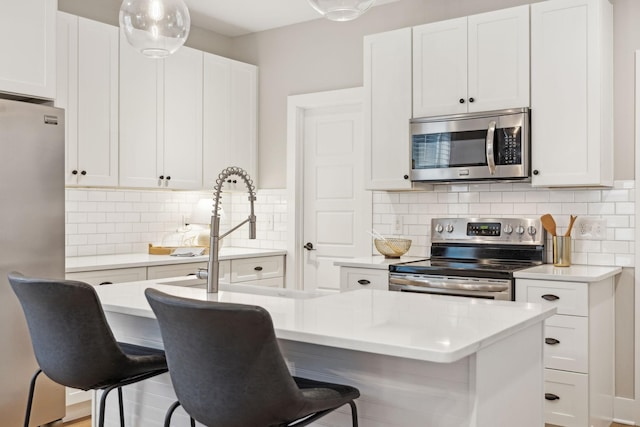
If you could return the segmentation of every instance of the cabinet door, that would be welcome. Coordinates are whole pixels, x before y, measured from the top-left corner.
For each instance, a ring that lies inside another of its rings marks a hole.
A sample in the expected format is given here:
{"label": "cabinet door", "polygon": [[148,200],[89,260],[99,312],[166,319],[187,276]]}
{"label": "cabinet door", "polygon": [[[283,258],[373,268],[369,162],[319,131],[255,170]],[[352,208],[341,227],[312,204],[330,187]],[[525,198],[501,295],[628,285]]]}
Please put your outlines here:
{"label": "cabinet door", "polygon": [[58,12],[57,16],[56,53],[56,91],[57,95],[54,105],[65,110],[65,182],[68,186],[77,184],[78,178],[78,126],[77,122],[78,114],[78,17],[64,12]]}
{"label": "cabinet door", "polygon": [[467,111],[467,17],[422,25],[413,28],[413,117],[421,117],[463,113]]}
{"label": "cabinet door", "polygon": [[409,178],[411,169],[410,156],[410,136],[409,121],[411,117],[412,93],[412,36],[411,27],[364,37],[364,83],[365,95],[364,110],[365,172],[366,176],[365,183],[367,190],[395,190],[410,189],[412,185]]}
{"label": "cabinet door", "polygon": [[77,119],[77,176],[77,183],[81,185],[104,186],[116,186],[118,182],[118,90],[119,84],[118,67],[119,43],[117,27],[82,18],[78,18],[78,67],[77,94],[78,98]]}
{"label": "cabinet door", "polygon": [[162,174],[165,178],[162,186],[174,189],[196,190],[202,188],[202,130],[203,112],[202,108],[203,70],[203,55],[201,51],[186,47],[182,47],[175,53],[164,60],[164,114],[159,116],[164,123],[163,138],[159,139],[163,142],[162,156],[159,160],[162,166]]}
{"label": "cabinet door", "polygon": [[554,0],[531,5],[531,92],[532,118],[532,186],[578,186],[611,185],[613,177],[612,87],[612,6],[608,0]]}
{"label": "cabinet door", "polygon": [[137,187],[158,188],[162,182],[159,178],[162,173],[158,167],[158,161],[160,154],[158,150],[158,130],[161,124],[157,117],[162,117],[161,113],[163,107],[160,101],[157,84],[158,80],[162,78],[162,62],[154,59],[150,59],[145,57],[129,45],[124,35],[120,33],[120,158],[120,185],[126,187]]}
{"label": "cabinet door", "polygon": [[65,159],[66,185],[116,186],[118,181],[118,38],[117,27],[89,20],[65,13],[59,11],[57,30],[57,97],[55,105],[65,109],[66,154]]}
{"label": "cabinet door", "polygon": [[[214,55],[205,53],[204,64],[204,97],[203,104],[205,120],[204,125],[203,157],[204,161],[204,189],[212,189],[218,175],[227,166],[237,166],[246,170],[256,183],[257,139],[257,67]],[[233,191],[234,185],[224,187]]]}
{"label": "cabinet door", "polygon": [[[258,70],[256,66],[231,60],[230,86],[231,90],[230,123],[231,146],[229,152],[228,166],[238,166],[247,171],[256,184],[257,180],[257,92]],[[240,185],[240,189],[244,189],[244,185]]]}
{"label": "cabinet door", "polygon": [[2,12],[0,16],[0,50],[4,59],[0,62],[0,92],[23,95],[36,98],[55,99],[56,85],[55,71],[56,65],[56,22],[57,0],[19,0],[21,1],[2,1]]}
{"label": "cabinet door", "polygon": [[468,112],[528,107],[530,103],[529,94],[529,5],[500,10],[468,17]]}

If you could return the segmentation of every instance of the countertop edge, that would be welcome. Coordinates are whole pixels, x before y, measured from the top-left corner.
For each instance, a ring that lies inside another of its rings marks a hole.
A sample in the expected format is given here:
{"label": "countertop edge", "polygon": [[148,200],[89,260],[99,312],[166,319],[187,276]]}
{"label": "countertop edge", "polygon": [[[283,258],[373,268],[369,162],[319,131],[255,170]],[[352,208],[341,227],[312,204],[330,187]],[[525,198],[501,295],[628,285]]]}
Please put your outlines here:
{"label": "countertop edge", "polygon": [[617,275],[621,273],[623,267],[613,266],[599,266],[577,265],[566,267],[556,267],[551,264],[542,265],[518,271],[514,273],[514,278],[519,279],[550,280],[558,281],[581,282],[597,282]]}
{"label": "countertop edge", "polygon": [[[209,258],[208,255],[189,257],[176,257],[168,255],[159,255],[141,254],[132,254],[105,255],[81,257],[70,257],[66,259],[65,273],[70,273],[101,270],[110,270],[126,268],[147,267],[165,265],[173,265],[203,262],[207,262]],[[286,255],[287,250],[240,248],[229,248],[227,252],[223,247],[219,259],[221,261],[235,259],[251,258]]]}
{"label": "countertop edge", "polygon": [[334,261],[334,265],[339,267],[362,268],[385,270],[388,270],[389,266],[409,262],[414,262],[428,260],[430,257],[405,256],[398,258],[386,258],[381,255],[372,255],[370,256],[342,259]]}

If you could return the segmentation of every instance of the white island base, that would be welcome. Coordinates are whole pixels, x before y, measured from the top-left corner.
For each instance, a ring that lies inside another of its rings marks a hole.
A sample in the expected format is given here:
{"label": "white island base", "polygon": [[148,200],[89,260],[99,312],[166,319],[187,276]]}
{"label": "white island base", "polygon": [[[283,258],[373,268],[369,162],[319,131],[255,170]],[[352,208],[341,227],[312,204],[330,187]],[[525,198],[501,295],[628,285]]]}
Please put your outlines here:
{"label": "white island base", "polygon": [[[543,427],[543,320],[555,312],[533,304],[470,302],[466,299],[412,295],[379,291],[357,291],[311,299],[272,297],[221,292],[214,299],[261,305],[271,313],[283,353],[294,375],[332,382],[345,383],[359,388],[362,396],[356,401],[361,427],[450,427],[465,426],[488,427]],[[163,347],[158,326],[148,306],[128,288],[124,295],[117,295],[115,285],[98,290],[108,319],[117,339],[148,346]],[[162,426],[166,410],[176,400],[168,373],[124,388],[126,424],[138,427]],[[346,427],[351,425],[348,405],[317,421],[316,426]],[[116,393],[108,397],[106,426],[119,426]],[[189,420],[181,408],[174,414],[171,427],[189,426]],[[340,312],[350,320],[338,331],[329,332],[326,323],[341,324]],[[184,296],[190,292],[199,290],[176,288],[174,293]],[[409,314],[411,307],[422,307],[422,314]],[[432,322],[420,325],[404,322],[425,322]],[[400,313],[398,303],[407,310]],[[166,286],[161,286],[162,291],[172,291]],[[137,291],[140,296],[146,283]]]}

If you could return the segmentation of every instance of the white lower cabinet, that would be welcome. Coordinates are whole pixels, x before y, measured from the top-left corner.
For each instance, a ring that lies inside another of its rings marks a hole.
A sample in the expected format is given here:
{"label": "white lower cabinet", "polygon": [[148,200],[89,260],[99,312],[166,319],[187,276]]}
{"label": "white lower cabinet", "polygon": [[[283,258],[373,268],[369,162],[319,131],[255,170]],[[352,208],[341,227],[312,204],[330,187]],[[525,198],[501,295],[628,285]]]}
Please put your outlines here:
{"label": "white lower cabinet", "polygon": [[340,290],[344,292],[349,290],[364,289],[387,290],[389,285],[388,270],[382,269],[375,269],[348,267],[340,267]]}
{"label": "white lower cabinet", "polygon": [[231,266],[230,283],[238,283],[253,284],[272,287],[284,287],[284,256],[269,256],[267,257],[231,259]]}
{"label": "white lower cabinet", "polygon": [[564,371],[552,369],[545,369],[545,384],[544,388],[545,394],[545,423],[561,426],[578,426],[585,427],[589,425],[589,376],[585,374]]}
{"label": "white lower cabinet", "polygon": [[94,286],[145,280],[147,279],[147,267],[134,267],[132,268],[127,268],[89,271],[66,273],[66,279],[82,281],[90,284]]}
{"label": "white lower cabinet", "polygon": [[554,426],[575,427],[608,427],[613,418],[614,374],[614,278],[591,282],[576,282],[548,280],[516,279],[516,301],[533,302],[556,307],[558,313],[545,321],[544,338],[544,362],[545,422]]}

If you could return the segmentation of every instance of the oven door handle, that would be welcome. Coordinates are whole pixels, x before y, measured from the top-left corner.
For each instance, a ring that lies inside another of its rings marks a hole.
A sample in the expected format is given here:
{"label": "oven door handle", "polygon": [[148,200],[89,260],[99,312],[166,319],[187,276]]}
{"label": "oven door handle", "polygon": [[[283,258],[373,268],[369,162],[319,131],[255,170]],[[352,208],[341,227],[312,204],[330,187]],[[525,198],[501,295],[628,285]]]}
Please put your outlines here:
{"label": "oven door handle", "polygon": [[491,121],[487,130],[486,143],[486,156],[487,164],[489,169],[490,175],[495,175],[496,167],[494,155],[494,142],[496,126],[496,121]]}
{"label": "oven door handle", "polygon": [[484,291],[485,292],[502,292],[510,289],[508,284],[473,283],[467,283],[453,282],[449,283],[441,282],[433,282],[426,280],[407,279],[395,277],[389,277],[389,284],[399,285],[414,286],[430,288],[435,288],[453,290]]}

